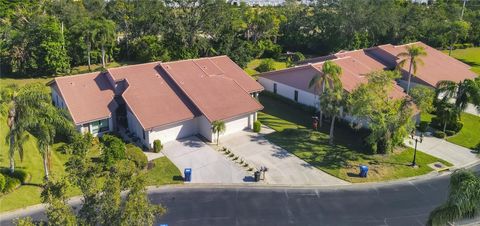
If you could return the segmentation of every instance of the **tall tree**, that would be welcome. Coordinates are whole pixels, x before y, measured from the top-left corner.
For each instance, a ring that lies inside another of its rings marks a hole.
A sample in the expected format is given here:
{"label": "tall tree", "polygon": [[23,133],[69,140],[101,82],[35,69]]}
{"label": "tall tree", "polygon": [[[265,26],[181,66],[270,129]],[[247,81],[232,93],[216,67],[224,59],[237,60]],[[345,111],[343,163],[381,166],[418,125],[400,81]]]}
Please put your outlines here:
{"label": "tall tree", "polygon": [[111,55],[111,50],[113,46],[115,39],[115,23],[112,21],[107,19],[101,18],[96,24],[96,28],[95,39],[101,50],[102,66],[104,68],[106,68],[106,54],[107,48],[106,50],[107,47],[109,52]]}
{"label": "tall tree", "polygon": [[404,138],[408,135],[413,127],[412,118],[412,109],[410,103],[405,99],[394,99],[389,96],[394,84],[393,79],[399,77],[396,71],[382,71],[372,73],[368,75],[368,83],[360,85],[351,95],[349,102],[350,113],[354,116],[358,117],[360,121],[356,120],[360,127],[367,123],[370,133],[366,140],[374,153],[388,153],[394,150],[395,147],[403,143]]}
{"label": "tall tree", "polygon": [[[334,62],[330,61],[325,61],[323,64],[322,68],[322,72],[321,74],[317,74],[310,80],[309,84],[309,88],[314,88],[317,95],[322,95],[325,91],[326,86],[330,86],[334,83],[330,82],[333,81],[338,80],[340,75],[342,71],[341,67],[335,64]],[[322,125],[323,111],[321,107],[319,105],[319,127],[323,126]]]}
{"label": "tall tree", "polygon": [[340,114],[345,105],[345,99],[346,101],[345,94],[342,84],[338,77],[332,81],[332,86],[327,87],[324,93],[320,94],[320,104],[322,109],[327,115],[331,117],[331,121],[329,137],[329,144],[333,146],[334,136],[334,129],[335,121]]}
{"label": "tall tree", "polygon": [[443,100],[436,104],[436,112],[435,112],[437,116],[443,124],[443,132],[445,132],[448,124],[454,122],[458,121],[458,118],[461,112],[460,112],[458,108],[456,108],[454,104],[448,102],[448,101]]}
{"label": "tall tree", "polygon": [[455,45],[459,40],[460,38],[464,38],[467,36],[470,29],[470,23],[467,22],[462,20],[458,20],[460,21],[455,21],[451,23],[450,29],[448,33],[449,41],[450,42],[449,55],[450,56],[453,49]]}
{"label": "tall tree", "polygon": [[45,107],[51,106],[50,97],[46,88],[46,87],[40,84],[32,84],[18,88],[14,86],[7,87],[1,91],[0,103],[2,104],[2,108],[7,111],[7,126],[10,128],[6,138],[8,142],[9,146],[10,170],[13,173],[15,169],[14,157],[14,153],[18,151],[22,160],[23,158],[23,144],[28,138],[28,132],[34,131],[33,127],[37,124],[39,115],[43,111]]}
{"label": "tall tree", "polygon": [[48,225],[59,226],[64,226],[62,225],[71,226],[77,225],[76,217],[74,213],[72,208],[67,203],[68,199],[66,195],[68,185],[66,181],[62,179],[57,181],[49,181],[45,183],[43,190],[41,194],[42,202],[47,204],[47,208],[46,213],[48,220]]}
{"label": "tall tree", "polygon": [[404,66],[408,61],[409,65],[408,76],[407,90],[407,94],[409,94],[410,90],[410,86],[412,74],[412,68],[414,74],[417,72],[418,66],[423,65],[423,60],[420,58],[427,55],[427,54],[425,50],[422,46],[414,45],[410,45],[406,47],[407,51],[399,54],[396,56],[402,59],[398,64],[399,68]]}
{"label": "tall tree", "polygon": [[219,138],[220,134],[221,134],[225,133],[226,129],[226,127],[225,122],[221,121],[213,121],[212,124],[212,132],[214,135],[215,133],[217,137],[216,142],[218,146],[219,143]]}
{"label": "tall tree", "polygon": [[446,202],[432,211],[430,214],[427,224],[432,226],[441,225],[452,225],[454,221],[477,216],[480,212],[480,178],[472,172],[463,170],[461,171],[457,171],[452,174],[450,181],[450,188]]}
{"label": "tall tree", "polygon": [[[438,100],[440,97],[443,102],[447,102],[454,98],[455,107],[457,108],[458,115],[467,108],[469,104],[472,104],[478,108],[476,109],[480,109],[480,79],[473,80],[467,79],[463,81],[458,83],[451,81],[443,80],[445,81],[440,81],[437,85],[436,96]],[[443,95],[442,97],[439,95]]]}

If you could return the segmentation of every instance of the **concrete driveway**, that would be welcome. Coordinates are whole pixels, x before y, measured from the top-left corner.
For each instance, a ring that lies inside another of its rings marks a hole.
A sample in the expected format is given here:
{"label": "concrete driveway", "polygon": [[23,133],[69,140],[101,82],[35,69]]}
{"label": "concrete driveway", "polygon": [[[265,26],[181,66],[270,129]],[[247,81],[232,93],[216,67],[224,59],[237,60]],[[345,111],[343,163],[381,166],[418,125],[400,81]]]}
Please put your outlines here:
{"label": "concrete driveway", "polygon": [[182,173],[182,176],[185,168],[192,168],[192,183],[224,183],[228,184],[235,183],[243,183],[245,179],[249,177],[251,173],[247,173],[244,169],[229,160],[219,152],[213,149],[198,138],[194,136],[191,137],[166,143],[162,152],[166,156],[173,162]]}
{"label": "concrete driveway", "polygon": [[[332,176],[316,168],[285,150],[271,143],[263,137],[263,135],[247,131],[243,131],[223,137],[220,141],[220,146],[224,146],[228,148],[234,153],[239,156],[258,169],[263,166],[268,168],[266,175],[266,179],[265,183],[272,184],[295,185],[346,185],[350,183]],[[265,134],[274,131],[269,128],[263,126],[262,133]]]}
{"label": "concrete driveway", "polygon": [[[417,143],[417,149],[421,151],[436,157],[447,161],[453,164],[455,168],[460,168],[471,165],[475,163],[479,160],[476,154],[469,149],[449,142],[443,139],[441,139],[431,136],[425,136],[422,143]],[[414,147],[414,142],[409,137],[404,143],[410,147]]]}

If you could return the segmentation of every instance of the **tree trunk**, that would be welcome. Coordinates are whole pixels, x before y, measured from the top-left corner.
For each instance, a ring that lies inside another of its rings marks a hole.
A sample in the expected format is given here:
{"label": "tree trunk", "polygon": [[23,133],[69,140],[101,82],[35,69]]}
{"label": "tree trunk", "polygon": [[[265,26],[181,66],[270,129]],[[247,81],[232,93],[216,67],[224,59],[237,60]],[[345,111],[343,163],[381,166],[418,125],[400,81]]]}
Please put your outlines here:
{"label": "tree trunk", "polygon": [[413,57],[410,61],[410,63],[408,75],[407,91],[407,94],[409,94],[410,88],[410,84],[412,75],[411,72],[413,65]]}
{"label": "tree trunk", "polygon": [[[321,107],[321,102],[319,105],[319,123],[318,127],[321,128],[322,126],[323,113]],[[325,92],[325,88],[326,82],[324,78],[322,85],[322,90],[321,92],[323,93],[319,94],[321,95]],[[320,96],[319,97],[320,100]]]}
{"label": "tree trunk", "polygon": [[90,42],[87,46],[87,56],[88,66],[88,70],[91,71],[91,45]]}
{"label": "tree trunk", "polygon": [[45,180],[49,181],[48,180],[49,178],[48,163],[48,146],[46,151],[45,149],[45,152],[43,158],[44,172],[45,176]]}
{"label": "tree trunk", "polygon": [[103,68],[106,68],[105,59],[105,53],[104,44],[101,45],[102,59],[102,64]]}
{"label": "tree trunk", "polygon": [[[9,141],[9,148],[10,168],[10,172],[13,173],[15,169],[14,156],[15,137],[13,132],[16,128],[15,121],[15,108],[13,108],[9,111],[8,124],[10,130]],[[15,101],[14,104],[15,106]]]}
{"label": "tree trunk", "polygon": [[444,120],[444,125],[443,132],[445,133],[446,130],[447,120]]}
{"label": "tree trunk", "polygon": [[14,173],[15,168],[14,157],[13,155],[10,155],[10,173]]}
{"label": "tree trunk", "polygon": [[333,131],[334,133],[334,126],[336,118],[336,115],[333,115],[331,123],[330,131],[329,140],[329,144],[332,145],[333,145],[334,136]]}
{"label": "tree trunk", "polygon": [[217,132],[217,137],[216,142],[217,140],[217,147],[219,144],[219,132]]}

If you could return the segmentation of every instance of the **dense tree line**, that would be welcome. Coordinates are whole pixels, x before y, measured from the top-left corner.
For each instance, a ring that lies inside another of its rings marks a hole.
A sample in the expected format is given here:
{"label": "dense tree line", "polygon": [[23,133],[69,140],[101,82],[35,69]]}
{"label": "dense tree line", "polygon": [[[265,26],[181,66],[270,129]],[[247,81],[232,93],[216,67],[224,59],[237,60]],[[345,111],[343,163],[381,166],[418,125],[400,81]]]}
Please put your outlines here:
{"label": "dense tree line", "polygon": [[33,76],[69,73],[71,67],[81,65],[104,64],[114,60],[139,62],[172,60],[226,54],[243,67],[252,58],[264,57],[277,58],[285,51],[298,51],[315,55],[325,54],[344,49],[357,49],[385,43],[400,44],[419,40],[436,47],[443,48],[459,43],[480,44],[480,5],[473,0],[468,3],[461,21],[462,2],[457,0],[438,0],[432,5],[413,4],[406,0],[318,0],[316,5],[308,6],[299,4],[295,1],[289,1],[282,7],[250,7],[245,5],[233,6],[222,0],[162,0],[158,1],[142,0],[131,1],[125,0],[110,1],[98,0],[75,1],[71,0],[17,1],[0,0],[0,67],[2,74],[12,74]]}

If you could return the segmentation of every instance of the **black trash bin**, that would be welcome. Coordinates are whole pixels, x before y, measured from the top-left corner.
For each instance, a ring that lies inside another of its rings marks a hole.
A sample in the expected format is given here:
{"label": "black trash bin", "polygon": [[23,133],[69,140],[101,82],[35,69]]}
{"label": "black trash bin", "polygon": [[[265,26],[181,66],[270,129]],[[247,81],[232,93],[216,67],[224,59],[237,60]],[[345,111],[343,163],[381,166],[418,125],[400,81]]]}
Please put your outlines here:
{"label": "black trash bin", "polygon": [[257,171],[254,173],[254,178],[255,182],[261,181],[260,180],[260,173],[261,172]]}

